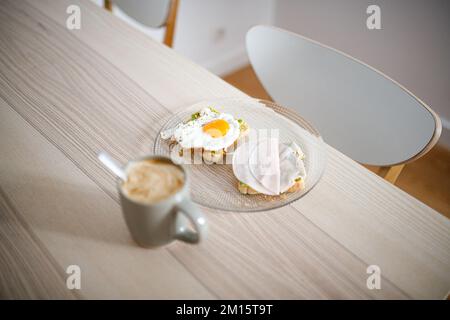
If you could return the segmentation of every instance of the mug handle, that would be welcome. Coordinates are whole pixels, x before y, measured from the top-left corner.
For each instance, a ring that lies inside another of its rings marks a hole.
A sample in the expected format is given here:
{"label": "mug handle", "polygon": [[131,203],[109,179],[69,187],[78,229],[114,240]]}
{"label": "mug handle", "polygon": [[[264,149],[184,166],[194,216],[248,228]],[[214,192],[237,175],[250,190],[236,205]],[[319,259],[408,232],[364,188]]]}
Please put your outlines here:
{"label": "mug handle", "polygon": [[[206,219],[203,214],[197,206],[189,199],[185,199],[175,205],[175,209],[177,210],[177,216],[175,220],[175,239],[183,241],[189,243],[194,244],[198,243],[205,239],[207,234],[207,226]],[[194,226],[197,232],[193,232],[187,229],[186,223],[186,219],[184,217],[188,218]]]}

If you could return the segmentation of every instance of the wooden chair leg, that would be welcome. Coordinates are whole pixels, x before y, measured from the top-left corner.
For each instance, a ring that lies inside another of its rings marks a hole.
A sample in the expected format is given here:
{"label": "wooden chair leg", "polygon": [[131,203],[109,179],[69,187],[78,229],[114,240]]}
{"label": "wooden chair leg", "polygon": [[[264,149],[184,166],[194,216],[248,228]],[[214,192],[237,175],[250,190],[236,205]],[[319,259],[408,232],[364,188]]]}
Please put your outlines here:
{"label": "wooden chair leg", "polygon": [[112,1],[110,0],[104,0],[104,8],[109,11],[112,12]]}
{"label": "wooden chair leg", "polygon": [[172,47],[173,45],[173,41],[175,28],[177,12],[178,8],[178,0],[172,0],[171,3],[168,17],[166,23],[166,29],[163,43],[167,45],[167,46]]}
{"label": "wooden chair leg", "polygon": [[405,165],[406,164],[399,164],[401,165],[397,165],[388,167],[381,167],[378,173],[381,176],[386,180],[393,184],[395,184],[396,181]]}
{"label": "wooden chair leg", "polygon": [[[173,46],[174,33],[175,29],[176,20],[179,0],[172,0],[170,6],[168,17],[166,23],[166,29],[163,42],[168,46],[171,47]],[[113,5],[112,0],[104,0],[104,8],[112,13],[112,9]]]}

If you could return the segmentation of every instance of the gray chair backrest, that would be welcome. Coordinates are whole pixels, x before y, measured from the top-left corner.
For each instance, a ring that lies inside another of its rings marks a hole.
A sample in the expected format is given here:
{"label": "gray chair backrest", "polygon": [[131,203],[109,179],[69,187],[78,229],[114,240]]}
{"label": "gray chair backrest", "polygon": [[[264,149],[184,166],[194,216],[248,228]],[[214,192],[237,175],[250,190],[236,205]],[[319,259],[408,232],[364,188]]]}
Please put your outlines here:
{"label": "gray chair backrest", "polygon": [[164,25],[168,16],[170,8],[171,0],[113,0],[113,4],[117,6],[124,12],[129,16],[139,22],[148,27],[155,28],[160,27]]}
{"label": "gray chair backrest", "polygon": [[373,68],[345,54],[299,35],[277,28],[266,26],[255,26],[247,33],[246,42],[250,61],[258,77],[267,91],[276,102],[296,110],[302,116],[313,123],[328,143],[360,163],[383,166],[387,166],[407,162],[422,154],[435,144],[440,135],[441,127],[440,120],[430,108],[397,83]]}

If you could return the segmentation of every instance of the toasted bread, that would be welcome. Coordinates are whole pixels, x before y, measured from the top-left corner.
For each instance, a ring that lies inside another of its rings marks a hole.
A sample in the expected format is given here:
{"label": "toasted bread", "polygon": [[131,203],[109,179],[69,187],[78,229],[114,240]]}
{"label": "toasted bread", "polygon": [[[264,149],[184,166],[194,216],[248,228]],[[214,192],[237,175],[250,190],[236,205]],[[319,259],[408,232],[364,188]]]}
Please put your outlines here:
{"label": "toasted bread", "polygon": [[[239,181],[238,182],[238,189],[240,193],[245,194],[253,195],[256,194],[262,194],[260,193],[249,186]],[[305,185],[304,186],[304,181],[301,177],[297,178],[295,182],[288,190],[283,193],[292,193],[304,189]]]}

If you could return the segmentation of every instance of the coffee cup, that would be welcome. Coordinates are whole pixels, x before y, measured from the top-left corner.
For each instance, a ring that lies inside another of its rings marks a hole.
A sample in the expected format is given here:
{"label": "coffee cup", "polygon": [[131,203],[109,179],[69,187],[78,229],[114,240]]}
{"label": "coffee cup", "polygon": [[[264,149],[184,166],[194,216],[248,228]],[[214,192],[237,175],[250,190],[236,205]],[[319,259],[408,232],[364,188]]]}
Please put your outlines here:
{"label": "coffee cup", "polygon": [[[202,212],[191,200],[189,194],[189,177],[185,169],[180,165],[174,163],[170,158],[162,156],[147,156],[129,162],[124,168],[127,175],[127,181],[119,180],[117,184],[123,214],[129,230],[136,243],[143,247],[159,247],[170,243],[175,240],[180,240],[192,244],[196,244],[204,240],[207,234],[207,222]],[[155,171],[155,174],[164,175],[162,179],[168,179],[170,183],[161,186],[147,185],[151,190],[146,190],[145,179],[152,176],[151,170],[158,170],[159,164],[161,171]],[[191,223],[194,230],[189,227]],[[140,170],[135,174],[134,170]]]}

